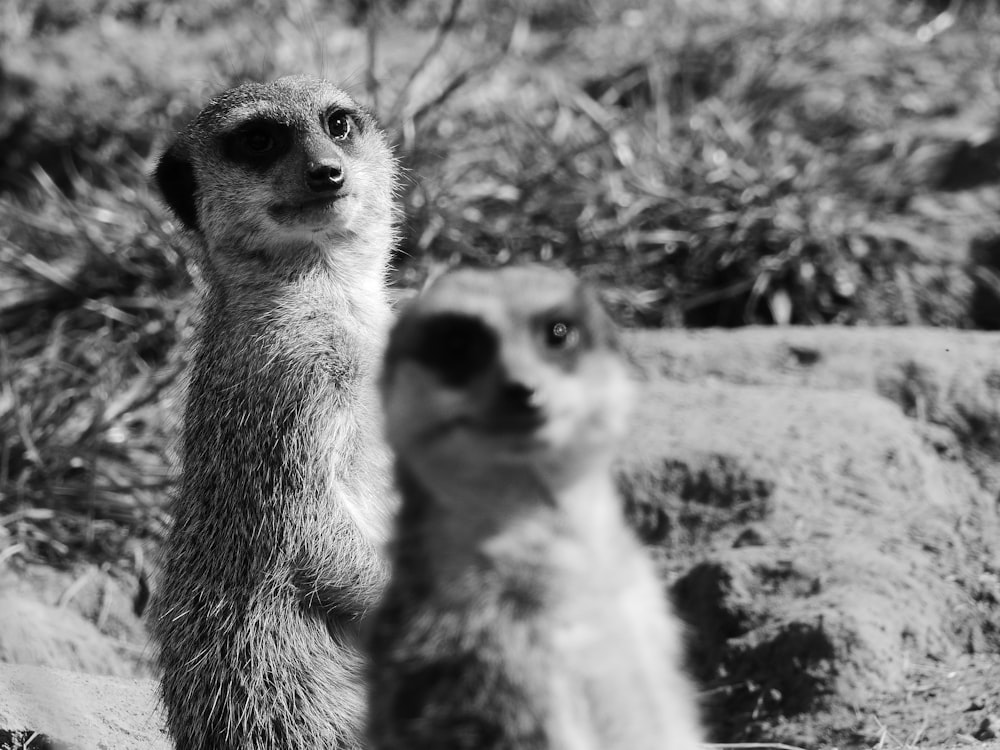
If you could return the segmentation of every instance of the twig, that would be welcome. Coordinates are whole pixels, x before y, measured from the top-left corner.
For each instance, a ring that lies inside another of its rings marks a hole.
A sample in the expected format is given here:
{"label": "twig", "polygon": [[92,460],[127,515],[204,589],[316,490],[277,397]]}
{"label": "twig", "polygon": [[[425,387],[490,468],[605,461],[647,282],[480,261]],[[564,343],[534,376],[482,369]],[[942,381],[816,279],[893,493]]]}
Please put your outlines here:
{"label": "twig", "polygon": [[66,607],[76,596],[80,591],[93,577],[94,569],[89,567],[85,573],[73,581],[62,593],[57,601],[56,607]]}
{"label": "twig", "polygon": [[692,310],[717,301],[738,296],[753,287],[755,279],[744,279],[722,289],[712,290],[685,300],[681,304],[681,308],[685,311]]}
{"label": "twig", "polygon": [[413,124],[411,130],[416,131],[424,118],[431,112],[437,109],[457,90],[466,84],[469,80],[485,71],[494,67],[506,52],[500,52],[490,58],[455,75],[436,97],[421,105],[410,119]]}
{"label": "twig", "polygon": [[81,440],[90,438],[126,414],[155,401],[166,388],[172,384],[184,369],[184,361],[180,361],[152,373],[135,378],[128,389],[114,398],[105,398],[95,411],[94,418],[82,435]]}
{"label": "twig", "polygon": [[910,275],[901,265],[894,268],[894,280],[899,291],[902,305],[907,325],[914,326],[921,324],[918,306]]}
{"label": "twig", "polygon": [[[12,399],[10,411],[13,416],[18,433],[24,447],[26,456],[34,463],[39,465],[43,463],[41,453],[33,438],[25,413],[30,407],[23,408],[16,389],[12,374],[7,374],[4,378],[2,384],[10,394]],[[11,373],[6,343],[6,339],[1,339],[0,344],[0,373]]]}
{"label": "twig", "polygon": [[916,746],[926,731],[928,724],[928,720],[926,715],[924,715],[920,724],[909,743],[909,746],[914,747]]}
{"label": "twig", "polygon": [[903,743],[898,740],[888,729],[878,717],[875,713],[871,717],[875,723],[881,730],[880,740],[876,750],[882,750],[885,746],[887,740],[890,740],[898,746],[903,748],[907,747]]}
{"label": "twig", "polygon": [[753,742],[749,743],[700,743],[703,748],[729,749],[746,750],[806,750],[803,748],[781,743],[760,743]]}
{"label": "twig", "polygon": [[[112,601],[111,580],[108,575],[103,575],[100,597],[100,607],[95,623],[99,630],[103,630],[107,622],[111,607]],[[102,567],[102,572],[107,573],[108,564],[104,563]]]}
{"label": "twig", "polygon": [[416,79],[426,68],[440,50],[445,40],[454,27],[463,0],[452,0],[447,17],[438,27],[434,39],[416,66],[412,68],[409,76],[397,95],[386,121],[390,123],[395,122],[399,117],[409,98],[411,89]]}
{"label": "twig", "polygon": [[973,275],[975,279],[985,286],[1000,300],[1000,274],[984,266],[977,266],[973,268]]}
{"label": "twig", "polygon": [[90,257],[85,260],[92,262],[96,258],[108,257],[108,253],[97,243],[91,232],[87,231],[86,219],[81,208],[67,197],[58,187],[50,175],[40,165],[35,165],[32,171],[33,176],[40,187],[49,197],[52,201],[64,207],[66,217],[73,226],[75,235],[82,238],[86,247],[90,249]]}
{"label": "twig", "polygon": [[608,137],[613,135],[616,118],[602,103],[595,99],[580,87],[563,81],[563,86],[553,87],[558,99],[566,102],[583,114]]}
{"label": "twig", "polygon": [[[175,364],[159,370],[149,377],[146,382],[151,381],[152,385],[146,393],[142,394],[138,389],[129,391],[129,398],[123,403],[118,403],[107,415],[110,421],[117,419],[127,412],[132,411],[155,401],[166,388],[174,383],[184,369],[185,363],[181,360]],[[135,398],[131,397],[134,392]]]}
{"label": "twig", "polygon": [[27,549],[25,544],[21,543],[15,543],[0,551],[0,566],[2,566],[7,560],[24,551]]}
{"label": "twig", "polygon": [[0,527],[5,527],[12,523],[23,520],[43,521],[51,519],[55,517],[55,511],[45,508],[24,508],[4,515],[0,517]]}
{"label": "twig", "polygon": [[378,35],[381,18],[381,0],[373,0],[368,10],[366,30],[366,59],[365,84],[368,97],[371,104],[372,111],[378,112],[379,83],[376,71]]}
{"label": "twig", "polygon": [[74,279],[52,264],[34,255],[29,252],[14,261],[25,270],[39,279],[74,295],[79,295],[79,289]]}

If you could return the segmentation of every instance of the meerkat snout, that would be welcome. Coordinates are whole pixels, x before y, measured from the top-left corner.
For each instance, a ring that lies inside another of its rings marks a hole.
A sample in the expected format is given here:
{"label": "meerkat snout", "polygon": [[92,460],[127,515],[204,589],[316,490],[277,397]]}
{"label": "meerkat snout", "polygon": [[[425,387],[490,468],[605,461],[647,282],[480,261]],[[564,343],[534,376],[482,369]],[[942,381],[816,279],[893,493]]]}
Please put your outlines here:
{"label": "meerkat snout", "polygon": [[537,396],[537,391],[532,387],[517,381],[508,381],[503,385],[499,395],[498,404],[500,411],[514,417],[520,417],[524,416],[535,417],[540,413],[542,405]]}

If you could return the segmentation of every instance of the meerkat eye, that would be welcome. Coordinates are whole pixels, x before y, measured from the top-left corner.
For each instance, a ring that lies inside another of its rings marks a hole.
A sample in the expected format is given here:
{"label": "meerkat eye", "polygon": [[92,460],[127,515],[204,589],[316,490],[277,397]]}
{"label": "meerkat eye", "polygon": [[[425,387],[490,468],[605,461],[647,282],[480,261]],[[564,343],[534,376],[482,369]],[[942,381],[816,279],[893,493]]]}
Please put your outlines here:
{"label": "meerkat eye", "polygon": [[346,112],[340,111],[336,111],[329,116],[327,120],[327,125],[330,136],[335,140],[344,140],[348,138],[354,129],[354,124],[352,118]]}
{"label": "meerkat eye", "polygon": [[244,151],[254,154],[263,154],[272,150],[275,146],[275,140],[271,134],[262,129],[251,129],[240,134],[239,144]]}
{"label": "meerkat eye", "polygon": [[549,348],[567,350],[575,348],[580,339],[580,333],[578,328],[574,324],[564,321],[554,321],[547,325],[546,330],[546,344]]}
{"label": "meerkat eye", "polygon": [[235,162],[254,168],[266,169],[290,147],[292,140],[288,129],[279,124],[267,121],[247,122],[243,127],[225,136],[222,146],[225,154]]}

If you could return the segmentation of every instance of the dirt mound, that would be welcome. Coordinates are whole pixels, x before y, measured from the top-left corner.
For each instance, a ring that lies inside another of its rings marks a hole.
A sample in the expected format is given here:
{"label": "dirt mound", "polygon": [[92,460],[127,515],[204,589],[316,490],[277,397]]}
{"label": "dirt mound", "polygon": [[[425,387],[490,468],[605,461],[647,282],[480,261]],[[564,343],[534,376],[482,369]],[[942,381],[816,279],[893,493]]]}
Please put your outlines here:
{"label": "dirt mound", "polygon": [[153,654],[140,613],[145,593],[135,577],[89,565],[61,570],[38,564],[11,563],[0,575],[0,662],[53,667],[94,674],[125,676],[149,676],[152,672]]}
{"label": "dirt mound", "polygon": [[671,332],[642,331],[630,338],[636,361],[648,377],[691,382],[716,381],[744,385],[782,385],[824,390],[863,390],[886,397],[917,422],[917,429],[930,434],[940,451],[946,452],[950,443],[958,447],[990,491],[1000,490],[1000,390],[1000,341],[994,333],[928,328],[750,328],[733,331]]}
{"label": "dirt mound", "polygon": [[0,663],[0,746],[29,747],[23,742],[40,732],[45,742],[31,741],[30,748],[52,747],[62,750],[97,750],[101,748],[142,748],[146,750],[168,750],[171,745],[165,733],[154,681],[96,676],[50,668],[4,664]]}
{"label": "dirt mound", "polygon": [[992,396],[1000,366],[1000,339],[982,335],[907,329],[751,329],[735,332],[637,334],[633,342],[637,361],[649,379],[631,442],[623,452],[620,481],[627,508],[641,534],[661,552],[677,606],[692,625],[692,668],[707,686],[710,720],[720,739],[780,739],[802,743],[863,741],[866,729],[853,717],[845,725],[842,707],[871,706],[875,697],[904,692],[916,663],[952,661],[961,654],[997,650],[1000,619],[995,593],[981,590],[1000,569],[995,471],[987,459],[996,454],[997,402]]}
{"label": "dirt mound", "polygon": [[51,606],[30,598],[5,593],[0,599],[0,662],[61,667],[76,671],[99,674],[127,674],[127,668],[109,640],[94,625],[71,610]]}

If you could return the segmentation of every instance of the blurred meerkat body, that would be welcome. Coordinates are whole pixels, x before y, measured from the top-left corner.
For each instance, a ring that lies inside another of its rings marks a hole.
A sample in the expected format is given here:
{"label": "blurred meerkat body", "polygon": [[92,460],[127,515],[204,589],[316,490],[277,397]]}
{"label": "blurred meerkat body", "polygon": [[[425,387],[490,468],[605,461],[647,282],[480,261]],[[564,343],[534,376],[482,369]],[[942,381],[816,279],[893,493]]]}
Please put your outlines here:
{"label": "blurred meerkat body", "polygon": [[372,661],[369,733],[374,750],[472,750],[694,750],[700,738],[694,691],[681,670],[681,636],[653,565],[624,520],[610,470],[614,450],[625,432],[633,388],[610,322],[593,295],[569,273],[528,266],[495,272],[457,271],[440,278],[403,313],[390,337],[382,383],[388,440],[396,453],[397,482],[403,499],[394,544],[392,577],[383,602],[372,618],[368,644]]}
{"label": "blurred meerkat body", "polygon": [[375,378],[390,318],[384,279],[393,237],[394,160],[377,124],[345,93],[318,78],[290,77],[267,84],[245,84],[215,98],[162,155],[153,177],[192,240],[205,284],[196,348],[190,368],[181,450],[181,475],[150,625],[161,651],[162,693],[171,732],[179,749],[358,748],[364,724],[363,660],[358,647],[359,618],[377,601],[388,574],[382,546],[393,506],[388,457],[380,433]]}

